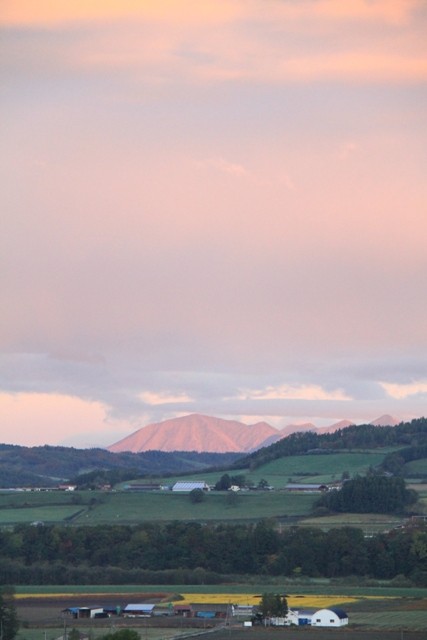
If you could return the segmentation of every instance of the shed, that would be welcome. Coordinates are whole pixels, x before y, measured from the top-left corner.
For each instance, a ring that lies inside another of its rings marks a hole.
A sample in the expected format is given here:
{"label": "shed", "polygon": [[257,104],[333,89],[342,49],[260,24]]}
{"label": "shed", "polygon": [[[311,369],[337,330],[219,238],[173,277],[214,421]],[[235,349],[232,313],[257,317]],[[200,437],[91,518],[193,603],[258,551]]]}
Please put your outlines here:
{"label": "shed", "polygon": [[184,617],[191,617],[192,615],[192,610],[191,605],[174,605],[173,610],[174,608],[174,615],[176,615]]}
{"label": "shed", "polygon": [[320,492],[324,492],[328,491],[328,487],[326,484],[300,483],[289,483],[284,487],[288,491],[306,493]]}
{"label": "shed", "polygon": [[224,618],[228,617],[231,613],[231,604],[224,604],[220,603],[216,604],[202,603],[192,603],[191,606],[193,613],[194,617],[209,618]]}
{"label": "shed", "polygon": [[348,617],[347,613],[343,609],[333,607],[328,609],[322,609],[315,612],[312,617],[312,626],[325,627],[339,627],[343,626],[348,625]]}
{"label": "shed", "polygon": [[252,617],[254,613],[254,606],[252,605],[248,605],[236,604],[232,606],[232,615],[238,617]]}
{"label": "shed", "polygon": [[91,618],[91,619],[96,617],[104,613],[104,611],[103,607],[99,606],[91,606],[89,607],[79,607],[77,612],[77,616],[76,617],[80,619]]}
{"label": "shed", "polygon": [[150,617],[154,608],[155,604],[128,604],[123,610],[123,617]]}
{"label": "shed", "polygon": [[298,626],[312,625],[312,619],[315,612],[315,610],[313,609],[303,609],[297,611],[297,622]]}

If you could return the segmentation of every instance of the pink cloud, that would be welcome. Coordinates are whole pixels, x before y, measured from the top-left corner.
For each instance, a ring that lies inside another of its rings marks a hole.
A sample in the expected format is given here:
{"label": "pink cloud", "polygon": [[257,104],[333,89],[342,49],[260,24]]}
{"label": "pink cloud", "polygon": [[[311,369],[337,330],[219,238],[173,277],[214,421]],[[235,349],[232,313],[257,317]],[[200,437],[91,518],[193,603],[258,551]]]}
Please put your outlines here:
{"label": "pink cloud", "polygon": [[[8,0],[3,7],[1,21],[7,25],[69,27],[84,22],[92,37],[62,44],[59,60],[77,70],[122,70],[135,83],[145,82],[166,84],[178,80],[199,84],[238,81],[272,83],[335,80],[342,82],[416,82],[427,78],[427,58],[425,50],[411,30],[419,28],[414,15],[420,3],[415,0],[329,0],[290,2],[203,2],[168,0],[164,2],[135,2],[130,0],[102,2],[98,0],[73,2],[60,1],[35,3],[30,0],[15,2]],[[374,41],[366,41],[363,35],[364,24],[373,30]]]}
{"label": "pink cloud", "polygon": [[0,438],[2,442],[28,446],[38,446],[46,444],[60,444],[70,436],[80,436],[82,441],[87,433],[88,438],[95,437],[97,433],[99,438],[114,427],[117,431],[125,425],[119,421],[108,421],[106,407],[99,402],[91,402],[77,397],[51,393],[23,393],[0,393],[0,422],[2,426]]}

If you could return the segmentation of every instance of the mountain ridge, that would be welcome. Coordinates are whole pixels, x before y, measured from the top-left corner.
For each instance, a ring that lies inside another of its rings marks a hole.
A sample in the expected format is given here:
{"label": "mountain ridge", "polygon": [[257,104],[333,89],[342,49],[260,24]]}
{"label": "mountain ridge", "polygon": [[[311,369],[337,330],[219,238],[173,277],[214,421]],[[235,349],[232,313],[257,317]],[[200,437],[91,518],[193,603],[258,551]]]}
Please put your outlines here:
{"label": "mountain ridge", "polygon": [[[348,420],[341,420],[325,427],[316,427],[313,423],[292,424],[279,429],[273,427],[264,421],[249,425],[239,421],[220,418],[195,413],[150,424],[139,429],[105,448],[112,453],[128,452],[137,453],[153,450],[169,452],[174,451],[187,451],[224,453],[228,452],[243,453],[248,453],[272,444],[294,433],[312,431],[319,434],[330,433],[355,424]],[[393,426],[399,423],[397,419],[385,414],[369,424],[377,426]]]}

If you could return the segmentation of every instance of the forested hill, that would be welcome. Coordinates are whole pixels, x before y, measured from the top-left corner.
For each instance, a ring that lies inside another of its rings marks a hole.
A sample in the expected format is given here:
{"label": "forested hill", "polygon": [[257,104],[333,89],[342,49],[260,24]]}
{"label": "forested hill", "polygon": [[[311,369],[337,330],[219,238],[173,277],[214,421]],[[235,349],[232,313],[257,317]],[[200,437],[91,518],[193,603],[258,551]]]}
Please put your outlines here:
{"label": "forested hill", "polygon": [[186,452],[172,452],[150,451],[136,454],[130,453],[112,453],[103,449],[79,449],[68,447],[49,446],[27,447],[14,445],[0,444],[0,487],[27,486],[53,486],[59,482],[69,480],[84,473],[88,473],[94,470],[113,471],[118,480],[122,477],[126,479],[155,475],[162,475],[198,471],[209,467],[230,465],[239,455],[235,453],[225,454]]}
{"label": "forested hill", "polygon": [[[248,467],[254,469],[259,467],[266,463],[278,458],[309,453],[329,453],[342,450],[369,449],[390,446],[399,446],[412,451],[413,455],[407,459],[414,459],[425,456],[422,452],[427,445],[427,418],[420,418],[395,426],[381,427],[368,424],[360,425],[354,425],[329,433],[319,434],[314,431],[295,433],[267,447],[260,449],[253,453],[238,460],[234,466],[241,468]],[[421,455],[415,454],[418,449]]]}

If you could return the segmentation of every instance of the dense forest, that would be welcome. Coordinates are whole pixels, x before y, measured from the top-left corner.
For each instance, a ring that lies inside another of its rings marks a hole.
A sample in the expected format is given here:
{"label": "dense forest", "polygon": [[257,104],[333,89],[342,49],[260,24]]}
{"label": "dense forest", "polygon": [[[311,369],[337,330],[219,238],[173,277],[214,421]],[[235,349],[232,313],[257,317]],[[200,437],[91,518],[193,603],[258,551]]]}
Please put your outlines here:
{"label": "dense forest", "polygon": [[427,587],[427,527],[425,523],[414,524],[367,538],[359,528],[345,527],[323,531],[318,528],[294,527],[279,531],[268,520],[252,525],[202,525],[198,523],[145,524],[132,527],[120,525],[90,527],[42,526],[19,525],[12,530],[0,531],[0,584],[161,584],[210,583],[230,581],[237,575],[291,576],[338,577],[361,576],[379,579],[391,579],[404,576],[415,584]]}
{"label": "dense forest", "polygon": [[418,498],[416,491],[407,488],[403,479],[399,477],[388,477],[374,474],[363,477],[357,477],[345,482],[340,490],[330,491],[324,494],[316,503],[317,508],[322,507],[335,512],[362,513],[400,513],[417,502]]}
{"label": "dense forest", "polygon": [[422,418],[390,427],[381,427],[370,425],[355,425],[340,429],[332,433],[319,434],[313,431],[295,433],[267,447],[260,449],[236,462],[233,467],[238,468],[248,467],[254,469],[274,460],[282,457],[315,453],[319,454],[345,450],[368,449],[396,446],[411,449],[412,460],[425,457],[427,444],[427,418]]}

